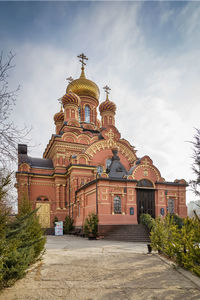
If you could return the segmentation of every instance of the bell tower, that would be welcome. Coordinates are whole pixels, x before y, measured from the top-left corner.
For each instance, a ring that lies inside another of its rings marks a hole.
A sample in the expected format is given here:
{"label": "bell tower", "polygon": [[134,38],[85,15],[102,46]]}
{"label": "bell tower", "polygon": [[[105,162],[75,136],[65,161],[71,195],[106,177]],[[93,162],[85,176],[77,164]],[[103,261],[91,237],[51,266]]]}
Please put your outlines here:
{"label": "bell tower", "polygon": [[67,87],[66,93],[72,92],[80,97],[80,104],[78,107],[79,116],[79,120],[82,126],[85,127],[92,127],[89,129],[95,129],[97,125],[98,127],[97,112],[97,108],[99,104],[99,98],[100,92],[98,86],[92,81],[86,78],[85,71],[86,62],[88,59],[83,53],[77,56],[79,59],[81,63],[81,73],[79,79],[71,80],[70,81]]}
{"label": "bell tower", "polygon": [[101,117],[102,128],[103,127],[107,127],[105,126],[111,125],[115,126],[115,119],[116,105],[112,102],[109,100],[108,96],[111,89],[106,85],[104,88],[104,89],[106,93],[106,100],[100,104],[99,109]]}

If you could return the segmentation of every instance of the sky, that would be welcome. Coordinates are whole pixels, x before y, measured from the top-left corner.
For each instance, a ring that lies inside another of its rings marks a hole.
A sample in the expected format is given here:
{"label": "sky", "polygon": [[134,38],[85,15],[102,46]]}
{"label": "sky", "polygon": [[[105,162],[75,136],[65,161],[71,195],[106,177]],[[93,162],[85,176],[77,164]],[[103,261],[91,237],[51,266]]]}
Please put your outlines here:
{"label": "sky", "polygon": [[[18,127],[28,126],[32,128],[28,143],[30,156],[41,157],[48,142],[55,130],[53,115],[60,110],[60,106],[57,99],[65,94],[67,83],[66,78],[72,76],[75,80],[80,74],[80,65],[77,55],[83,52],[89,58],[86,67],[86,77],[92,80],[100,87],[100,103],[105,100],[105,94],[103,88],[106,84],[111,88],[110,99],[117,105],[116,120],[116,126],[120,132],[122,137],[128,140],[137,150],[138,158],[148,154],[160,171],[162,176],[168,181],[184,178],[188,181],[194,177],[191,169],[193,152],[191,142],[195,134],[195,128],[200,128],[200,103],[199,99],[200,91],[199,77],[200,71],[200,2],[174,1],[96,1],[36,2],[32,1],[14,2],[9,1],[5,2],[0,1],[0,50],[6,55],[11,51],[16,54],[14,61],[15,67],[10,74],[9,84],[12,89],[20,85],[16,105],[12,113],[11,117]],[[197,199],[188,189],[187,202]]]}

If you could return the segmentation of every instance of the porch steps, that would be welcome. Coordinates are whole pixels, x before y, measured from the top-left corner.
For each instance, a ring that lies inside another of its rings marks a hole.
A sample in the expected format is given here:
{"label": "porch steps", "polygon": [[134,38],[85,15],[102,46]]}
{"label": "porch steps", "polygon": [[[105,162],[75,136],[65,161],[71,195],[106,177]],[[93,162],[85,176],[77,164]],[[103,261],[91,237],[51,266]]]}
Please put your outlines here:
{"label": "porch steps", "polygon": [[103,237],[107,240],[124,241],[129,242],[142,242],[149,243],[150,241],[148,229],[143,225],[141,224],[136,224],[132,225],[116,225],[110,226],[110,230],[106,232],[105,237]]}

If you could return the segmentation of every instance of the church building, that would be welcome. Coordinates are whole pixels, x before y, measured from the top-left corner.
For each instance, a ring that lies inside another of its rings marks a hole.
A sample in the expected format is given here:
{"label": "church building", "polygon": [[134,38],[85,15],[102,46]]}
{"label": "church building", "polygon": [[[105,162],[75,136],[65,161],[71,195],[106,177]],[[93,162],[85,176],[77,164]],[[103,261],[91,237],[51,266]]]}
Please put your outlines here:
{"label": "church building", "polygon": [[[26,195],[34,208],[39,207],[38,214],[43,228],[53,228],[53,222],[55,215],[61,222],[68,215],[74,219],[74,226],[81,229],[89,212],[97,213],[99,220],[99,234],[105,233],[110,226],[138,224],[140,215],[146,212],[153,217],[164,216],[169,212],[177,214],[181,217],[187,217],[186,198],[186,188],[187,184],[184,179],[168,182],[161,176],[160,172],[148,155],[137,157],[135,147],[122,137],[115,124],[116,105],[110,99],[108,86],[104,87],[106,96],[99,106],[100,91],[96,83],[86,78],[85,72],[86,56],[82,53],[79,57],[81,64],[81,76],[77,79],[68,78],[69,82],[61,102],[61,110],[54,115],[55,130],[44,151],[43,158],[33,158],[28,155],[27,145],[23,144],[18,145],[18,169],[16,173],[18,196],[18,204]],[[97,109],[99,110],[102,119],[98,120]]]}

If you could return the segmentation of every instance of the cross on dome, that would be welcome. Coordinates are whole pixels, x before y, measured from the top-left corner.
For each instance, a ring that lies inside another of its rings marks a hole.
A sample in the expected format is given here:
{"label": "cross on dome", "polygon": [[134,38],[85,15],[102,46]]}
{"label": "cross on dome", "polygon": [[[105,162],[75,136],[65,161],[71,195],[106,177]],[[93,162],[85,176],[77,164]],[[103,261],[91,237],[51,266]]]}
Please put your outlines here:
{"label": "cross on dome", "polygon": [[74,80],[71,76],[65,79],[68,80],[69,84],[70,83]]}
{"label": "cross on dome", "polygon": [[56,100],[60,103],[61,107],[61,110],[59,111],[63,111],[62,106],[62,98],[63,97],[59,98]]}
{"label": "cross on dome", "polygon": [[85,64],[86,66],[85,60],[89,60],[88,59],[86,56],[86,54],[85,56],[84,53],[81,54],[76,57],[80,58],[79,62],[80,61],[82,65],[81,69],[82,71],[80,77],[81,78],[87,78],[85,77],[84,68]]}
{"label": "cross on dome", "polygon": [[112,89],[108,87],[110,86],[106,85],[106,86],[102,88],[105,90],[106,94],[106,100],[108,100],[108,96],[111,90]]}
{"label": "cross on dome", "polygon": [[85,65],[87,64],[83,61],[85,60],[89,60],[88,59],[86,56],[86,54],[85,56],[83,52],[82,54],[78,55],[77,57],[81,59],[79,60],[82,64],[82,68],[84,68],[84,64]]}

